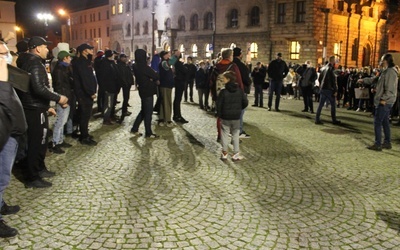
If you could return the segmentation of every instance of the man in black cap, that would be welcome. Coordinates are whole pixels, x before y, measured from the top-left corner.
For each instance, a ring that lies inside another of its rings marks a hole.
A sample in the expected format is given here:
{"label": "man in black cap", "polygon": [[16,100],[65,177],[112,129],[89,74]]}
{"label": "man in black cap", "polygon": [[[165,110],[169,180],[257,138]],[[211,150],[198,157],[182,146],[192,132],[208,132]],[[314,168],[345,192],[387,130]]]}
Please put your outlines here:
{"label": "man in black cap", "polygon": [[77,99],[80,116],[79,126],[80,128],[80,139],[81,144],[92,146],[97,145],[97,142],[93,140],[89,133],[88,127],[90,118],[92,113],[93,101],[96,97],[97,85],[95,77],[93,73],[93,69],[91,64],[93,53],[93,49],[94,47],[88,44],[81,44],[77,49],[80,56],[73,61],[73,68],[74,90]]}
{"label": "man in black cap", "polygon": [[[249,70],[247,66],[242,62],[242,50],[238,47],[237,47],[233,49],[233,57],[234,55],[233,63],[235,63],[238,67],[241,75],[242,83],[243,81],[244,92],[246,96],[250,94],[251,84],[251,80],[249,74]],[[242,138],[250,138],[250,135],[246,133],[243,129],[243,118],[245,110],[246,109],[243,109],[240,118],[240,133],[239,137]]]}
{"label": "man in black cap", "polygon": [[30,73],[31,75],[30,87],[28,92],[17,91],[23,106],[28,126],[27,134],[28,138],[28,144],[27,157],[23,160],[19,162],[26,180],[25,187],[41,188],[50,187],[51,183],[41,178],[50,177],[56,175],[52,172],[48,171],[45,165],[45,159],[47,148],[48,114],[56,115],[55,109],[49,107],[50,101],[54,101],[59,104],[65,107],[67,107],[68,97],[50,91],[50,85],[46,69],[42,61],[46,58],[49,51],[47,45],[50,43],[41,37],[32,37],[28,43],[29,52],[19,63],[22,69]]}
{"label": "man in black cap", "polygon": [[133,81],[133,76],[132,71],[128,64],[128,59],[127,55],[123,53],[119,55],[119,58],[117,62],[117,67],[119,74],[119,78],[120,85],[122,89],[123,94],[122,115],[120,121],[121,122],[122,122],[124,117],[132,114],[128,110],[128,106],[130,95],[130,89],[134,82]]}
{"label": "man in black cap", "polygon": [[276,95],[275,105],[275,109],[278,113],[280,111],[279,107],[281,94],[283,86],[283,79],[285,78],[289,71],[289,69],[285,61],[282,60],[282,54],[278,53],[276,59],[270,62],[268,69],[268,75],[270,79],[269,97],[268,104],[268,111],[271,111],[274,91]]}

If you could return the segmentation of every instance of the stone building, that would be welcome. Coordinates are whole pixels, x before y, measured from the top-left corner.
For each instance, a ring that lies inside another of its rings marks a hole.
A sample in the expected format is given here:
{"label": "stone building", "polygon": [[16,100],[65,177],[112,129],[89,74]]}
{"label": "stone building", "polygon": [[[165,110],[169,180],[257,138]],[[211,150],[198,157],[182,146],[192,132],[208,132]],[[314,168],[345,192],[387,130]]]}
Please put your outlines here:
{"label": "stone building", "polygon": [[[71,38],[70,47],[76,47],[83,43],[88,43],[95,47],[95,51],[102,49],[110,48],[110,14],[109,4],[100,6],[86,9],[73,12],[70,13],[71,31]],[[64,26],[64,29],[68,28]],[[68,32],[65,29],[64,32]]]}
{"label": "stone building", "polygon": [[[254,63],[258,61],[269,62],[279,52],[283,53],[285,60],[289,62],[302,63],[306,60],[312,60],[315,64],[323,62],[323,57],[335,55],[340,64],[350,66],[376,65],[379,57],[387,48],[385,12],[386,8],[383,0],[275,0],[137,0],[110,0],[111,22],[111,45],[112,49],[120,50],[133,57],[131,52],[138,48],[145,48],[150,54],[152,50],[152,38],[157,51],[175,48],[181,50],[186,56],[190,55],[198,59],[210,58],[223,48],[240,47],[247,55],[244,60]],[[154,14],[154,30],[152,26]]]}
{"label": "stone building", "polygon": [[[7,1],[0,1],[0,37],[2,38],[6,37],[9,32],[16,32],[15,29],[16,25],[15,10],[15,2]],[[10,40],[7,46],[12,51],[16,51],[16,39],[11,39],[13,40]]]}

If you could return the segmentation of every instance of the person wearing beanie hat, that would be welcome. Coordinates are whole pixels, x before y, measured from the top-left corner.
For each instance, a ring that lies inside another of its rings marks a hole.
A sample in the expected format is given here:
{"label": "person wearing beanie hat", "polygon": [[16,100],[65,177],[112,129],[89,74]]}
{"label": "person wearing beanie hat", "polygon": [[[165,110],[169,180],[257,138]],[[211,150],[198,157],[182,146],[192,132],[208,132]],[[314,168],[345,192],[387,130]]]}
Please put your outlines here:
{"label": "person wearing beanie hat", "polygon": [[269,97],[268,100],[268,111],[271,111],[272,101],[273,103],[273,96],[275,92],[276,97],[275,104],[275,111],[279,112],[280,111],[279,107],[281,94],[283,86],[283,80],[287,75],[289,71],[289,69],[285,61],[282,60],[282,55],[281,53],[277,53],[277,57],[276,59],[271,61],[268,68],[268,75],[270,79]]}
{"label": "person wearing beanie hat", "polygon": [[[57,56],[58,60],[56,64],[52,73],[52,81],[54,90],[58,93],[62,94],[66,96],[70,99],[72,98],[72,73],[70,69],[71,58],[73,55],[66,51],[60,51]],[[54,153],[59,154],[65,153],[62,148],[65,147],[67,148],[72,146],[72,145],[64,141],[64,125],[67,123],[70,111],[70,106],[64,107],[61,105],[57,104],[56,108],[57,118],[55,124],[54,124],[52,141],[49,146],[49,151]]]}

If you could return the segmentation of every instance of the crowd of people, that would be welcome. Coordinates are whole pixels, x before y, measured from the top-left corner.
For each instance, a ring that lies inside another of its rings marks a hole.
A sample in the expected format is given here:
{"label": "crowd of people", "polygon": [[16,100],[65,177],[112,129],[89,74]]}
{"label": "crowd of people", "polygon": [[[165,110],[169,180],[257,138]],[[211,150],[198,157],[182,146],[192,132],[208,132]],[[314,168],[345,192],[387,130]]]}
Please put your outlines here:
{"label": "crowd of people", "polygon": [[[141,109],[133,123],[130,131],[133,135],[148,138],[159,138],[152,128],[152,118],[154,113],[158,114],[157,126],[169,128],[190,122],[182,115],[181,102],[194,102],[194,87],[197,91],[200,109],[215,113],[216,119],[217,141],[221,143],[221,160],[228,160],[229,143],[233,145],[231,161],[238,161],[244,158],[240,153],[239,144],[241,138],[251,138],[244,130],[244,116],[252,86],[254,84],[254,107],[264,107],[263,92],[268,91],[267,111],[280,112],[280,97],[291,99],[303,97],[304,107],[303,112],[314,113],[313,96],[319,103],[315,117],[315,124],[323,124],[320,118],[323,107],[330,104],[333,125],[342,123],[336,117],[336,108],[344,107],[358,111],[364,110],[374,112],[375,142],[369,149],[378,151],[391,148],[390,128],[389,123],[390,115],[398,115],[399,99],[397,95],[399,74],[391,55],[387,54],[382,57],[380,68],[372,70],[365,68],[362,72],[337,66],[335,57],[331,57],[323,66],[313,67],[310,60],[301,65],[286,64],[281,53],[266,65],[259,62],[253,67],[243,62],[243,51],[239,48],[222,50],[215,60],[194,62],[193,57],[188,57],[185,63],[180,50],[162,51],[151,58],[144,49],[136,49],[134,63],[130,62],[127,55],[111,50],[99,51],[94,55],[93,46],[85,43],[74,49],[58,44],[53,51],[54,57],[48,70],[44,63],[49,54],[48,41],[41,37],[33,37],[18,42],[16,64],[25,80],[25,87],[19,87],[11,81],[12,58],[4,40],[0,44],[0,87],[1,103],[0,186],[1,214],[17,213],[20,207],[7,205],[1,197],[9,183],[13,165],[22,171],[22,180],[27,188],[47,188],[53,184],[48,180],[56,174],[48,169],[45,162],[47,150],[60,155],[73,145],[65,142],[65,137],[77,138],[82,145],[96,146],[97,142],[89,132],[89,121],[92,115],[94,101],[97,100],[97,109],[105,126],[123,122],[125,117],[133,114],[128,110],[131,87],[136,84],[141,100]],[[0,237],[9,237],[18,234],[17,230],[8,226],[0,217]],[[117,116],[117,97],[121,91],[123,97],[121,115]],[[57,118],[51,131],[48,119],[52,115]],[[138,131],[144,121],[144,134]],[[47,71],[51,72],[52,85]],[[55,107],[50,107],[50,102],[56,103]],[[385,135],[382,143],[382,127]]]}

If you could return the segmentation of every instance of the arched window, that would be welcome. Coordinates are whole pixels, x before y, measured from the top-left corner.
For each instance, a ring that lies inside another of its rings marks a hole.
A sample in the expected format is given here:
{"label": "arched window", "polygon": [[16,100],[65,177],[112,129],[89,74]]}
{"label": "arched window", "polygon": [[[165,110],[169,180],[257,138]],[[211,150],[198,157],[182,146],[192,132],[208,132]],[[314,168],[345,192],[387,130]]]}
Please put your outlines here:
{"label": "arched window", "polygon": [[229,27],[235,28],[238,27],[238,10],[236,9],[232,9],[230,13],[229,20]]}
{"label": "arched window", "polygon": [[192,57],[197,57],[198,55],[198,48],[196,44],[193,44],[192,47]]}
{"label": "arched window", "polygon": [[139,0],[135,0],[135,9],[138,10],[139,8]]}
{"label": "arched window", "polygon": [[252,26],[256,26],[260,24],[260,8],[258,6],[254,6],[251,10],[250,17],[251,18],[250,21],[250,25]]}
{"label": "arched window", "polygon": [[258,58],[258,47],[257,43],[251,43],[250,48],[251,58],[253,59],[254,57],[254,59]]}
{"label": "arched window", "polygon": [[126,36],[129,37],[131,36],[131,25],[132,24],[128,23],[126,29]]}
{"label": "arched window", "polygon": [[212,44],[206,44],[205,49],[205,57],[207,58],[211,58],[212,50],[211,52],[210,47],[212,47]]}
{"label": "arched window", "polygon": [[165,43],[164,46],[164,50],[167,51],[171,51],[170,45],[167,43]]}
{"label": "arched window", "polygon": [[140,22],[136,23],[135,30],[135,35],[140,35],[140,23],[138,23]]}
{"label": "arched window", "polygon": [[197,30],[198,28],[198,16],[197,14],[193,14],[191,17],[190,22],[190,30]]}
{"label": "arched window", "polygon": [[123,12],[123,1],[122,0],[118,0],[118,14],[122,14]]}
{"label": "arched window", "polygon": [[129,0],[127,1],[126,2],[126,13],[129,13],[131,10],[131,1]]}
{"label": "arched window", "polygon": [[148,6],[148,0],[143,0],[143,8],[147,8]]}
{"label": "arched window", "polygon": [[178,29],[181,30],[185,30],[186,28],[185,20],[185,16],[180,16],[179,18],[178,25]]}
{"label": "arched window", "polygon": [[207,12],[204,17],[204,29],[208,30],[212,30],[213,28],[213,14],[211,12]]}
{"label": "arched window", "polygon": [[166,30],[170,30],[171,28],[171,19],[169,18],[167,18],[165,22],[165,26]]}
{"label": "arched window", "polygon": [[143,35],[147,35],[149,32],[149,26],[147,21],[146,20],[143,26]]}

